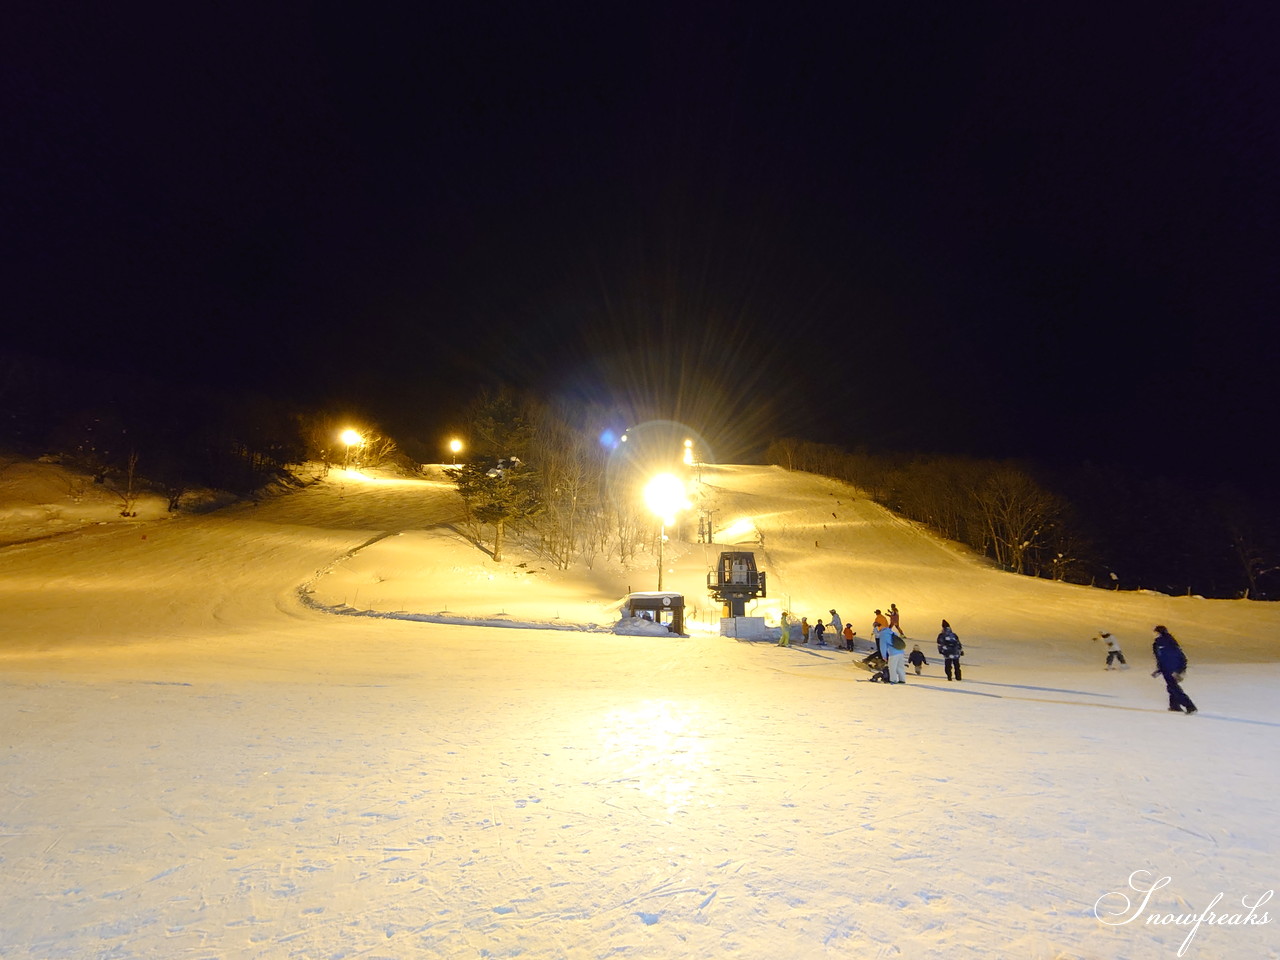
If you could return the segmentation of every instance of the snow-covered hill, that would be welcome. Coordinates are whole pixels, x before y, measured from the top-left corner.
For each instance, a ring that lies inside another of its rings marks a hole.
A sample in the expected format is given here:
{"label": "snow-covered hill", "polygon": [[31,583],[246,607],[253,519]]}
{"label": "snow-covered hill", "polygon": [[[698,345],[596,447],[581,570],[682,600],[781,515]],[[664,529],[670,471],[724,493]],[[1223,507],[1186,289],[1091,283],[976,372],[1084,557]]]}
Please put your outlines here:
{"label": "snow-covered hill", "polygon": [[[1016,576],[1001,572],[962,546],[940,540],[837,481],[774,467],[706,466],[695,496],[717,518],[715,544],[674,540],[666,551],[665,587],[683,592],[694,614],[693,629],[718,630],[720,608],[707,597],[706,578],[722,549],[752,550],[769,578],[769,594],[747,611],[776,625],[784,608],[815,623],[834,609],[866,637],[876,608],[900,607],[904,631],[931,644],[944,617],[962,634],[971,651],[981,648],[988,662],[1087,663],[1097,660],[1098,644],[1089,641],[1103,629],[1128,640],[1136,652],[1149,647],[1154,624],[1166,623],[1201,662],[1268,662],[1280,659],[1280,604],[1167,596],[1149,592],[1119,592]],[[316,581],[317,600],[377,612],[454,613],[484,620],[495,615],[524,621],[606,623],[616,616],[619,598],[631,590],[653,590],[657,567],[650,553],[625,570],[603,562],[562,572],[516,548],[506,563],[493,563],[449,524],[397,532],[397,536],[365,547]]]}
{"label": "snow-covered hill", "polygon": [[[1274,697],[1278,605],[1119,593],[1013,577],[895,517],[843,485],[774,467],[704,467],[702,497],[716,510],[717,544],[672,543],[666,586],[684,590],[707,628],[718,613],[705,598],[705,572],[730,540],[755,551],[772,589],[756,613],[824,616],[833,606],[865,634],[872,610],[895,601],[927,654],[941,617],[954,623],[969,649],[963,683],[947,683],[935,662],[901,689],[868,684],[844,651],[726,640],[696,624],[688,638],[643,638],[569,629],[492,628],[481,624],[606,625],[626,588],[653,589],[654,560],[560,571],[516,551],[500,565],[461,535],[459,502],[443,478],[366,477],[342,472],[289,494],[208,514],[66,525],[67,533],[1,548],[0,720],[0,957],[42,957],[887,957],[1166,958],[1177,954],[1192,927],[1145,920],[1212,909],[1240,914],[1275,885],[1273,799],[1280,787],[1280,709]],[[1149,677],[1149,627],[1159,621],[1181,638],[1193,663],[1185,686],[1202,709],[1195,718],[1165,712],[1163,684]],[[1199,927],[1183,956],[1276,957],[1279,940],[1263,905],[1250,922]],[[1105,627],[1121,637],[1132,669],[1107,672],[1094,633]],[[1167,878],[1145,907],[1131,885]],[[57,483],[25,504],[57,508]],[[1140,915],[1126,922],[1122,891]]]}

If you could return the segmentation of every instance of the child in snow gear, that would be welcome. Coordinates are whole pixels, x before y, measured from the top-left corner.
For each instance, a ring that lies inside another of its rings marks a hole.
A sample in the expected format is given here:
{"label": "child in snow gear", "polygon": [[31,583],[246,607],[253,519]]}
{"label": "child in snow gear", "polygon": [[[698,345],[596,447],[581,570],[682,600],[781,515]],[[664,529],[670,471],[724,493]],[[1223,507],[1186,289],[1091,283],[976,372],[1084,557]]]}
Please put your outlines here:
{"label": "child in snow gear", "polygon": [[961,681],[961,670],[960,659],[963,655],[963,647],[958,637],[944,618],[941,623],[942,630],[937,638],[937,646],[939,654],[943,657],[945,673],[949,682],[953,679],[957,681]]}
{"label": "child in snow gear", "polygon": [[802,642],[807,645],[809,641],[810,633],[810,625],[806,617],[802,617],[800,626],[802,635]]}
{"label": "child in snow gear", "polygon": [[843,629],[843,636],[846,650],[852,652],[854,648],[853,640],[857,633],[852,629],[851,625],[846,623]]}
{"label": "child in snow gear", "polygon": [[1187,667],[1187,659],[1179,644],[1162,624],[1154,628],[1156,636],[1153,642],[1153,652],[1156,663],[1156,670],[1152,672],[1152,677],[1161,676],[1165,679],[1169,698],[1169,711],[1184,712],[1189,715],[1197,712],[1197,708],[1180,686]]}
{"label": "child in snow gear", "polygon": [[928,661],[918,645],[914,645],[912,651],[908,656],[908,660],[913,666],[916,675],[920,675],[922,665],[928,665]]}
{"label": "child in snow gear", "polygon": [[1125,658],[1115,637],[1111,634],[1107,632],[1101,632],[1099,636],[1094,638],[1096,640],[1101,640],[1105,642],[1107,647],[1107,655],[1105,669],[1109,670],[1118,668],[1113,665],[1114,661],[1118,661],[1120,665],[1127,665]]}
{"label": "child in snow gear", "polygon": [[825,627],[822,620],[820,618],[813,627],[814,644],[820,646],[824,645]]}

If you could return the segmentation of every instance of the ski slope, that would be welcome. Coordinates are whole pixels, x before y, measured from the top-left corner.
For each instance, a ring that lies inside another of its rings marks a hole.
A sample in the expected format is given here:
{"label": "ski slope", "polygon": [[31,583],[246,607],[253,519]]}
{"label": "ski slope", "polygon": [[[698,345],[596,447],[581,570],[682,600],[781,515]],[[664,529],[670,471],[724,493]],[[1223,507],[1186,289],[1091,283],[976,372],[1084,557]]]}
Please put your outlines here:
{"label": "ski slope", "polygon": [[[1008,576],[829,480],[770,467],[705,467],[697,496],[716,510],[717,544],[670,543],[665,587],[683,590],[701,618],[686,638],[614,636],[606,631],[627,588],[654,589],[655,558],[560,571],[515,550],[499,565],[463,536],[458,500],[444,480],[360,476],[341,472],[289,494],[199,515],[76,525],[71,504],[22,502],[33,527],[54,508],[64,533],[0,549],[3,775],[0,805],[0,957],[879,957],[1277,957],[1280,941],[1265,902],[1237,924],[1146,923],[1210,909],[1242,916],[1275,886],[1273,799],[1280,787],[1276,605],[1106,591]],[[902,688],[865,683],[846,652],[719,638],[704,578],[721,548],[754,549],[771,587],[755,612],[773,621],[782,607],[816,620],[833,607],[864,636],[874,608],[897,602],[906,632],[931,653],[939,619],[948,618],[966,642],[965,681],[948,684],[935,662]],[[1192,659],[1186,687],[1202,711],[1194,718],[1165,712],[1163,684],[1150,678],[1149,627],[1165,622]],[[1105,672],[1098,629],[1118,634],[1132,669]],[[1168,878],[1142,911],[1131,882]],[[10,540],[20,511],[0,503]]]}

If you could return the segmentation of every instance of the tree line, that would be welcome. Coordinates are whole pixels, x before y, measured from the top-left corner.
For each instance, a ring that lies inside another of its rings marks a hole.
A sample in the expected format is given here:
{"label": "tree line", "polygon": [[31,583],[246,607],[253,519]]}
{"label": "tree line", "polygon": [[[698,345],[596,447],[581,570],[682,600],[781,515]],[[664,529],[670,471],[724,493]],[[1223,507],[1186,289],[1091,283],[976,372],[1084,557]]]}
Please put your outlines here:
{"label": "tree line", "polygon": [[[0,356],[0,445],[30,457],[49,455],[120,491],[125,516],[137,494],[144,489],[161,492],[175,511],[188,491],[203,487],[245,497],[273,483],[295,484],[300,463],[341,464],[349,454],[338,435],[352,423],[348,412],[308,408],[261,393],[226,393],[206,388],[132,376],[124,378],[5,353]],[[364,441],[355,453],[366,463],[391,461],[401,457],[396,444],[364,420]]]}
{"label": "tree line", "polygon": [[1123,589],[1150,589],[1165,593],[1267,599],[1280,589],[1280,522],[1257,495],[1223,484],[1202,488],[1158,476],[1144,476],[1117,468],[1086,464],[1071,470],[1049,469],[1032,463],[941,455],[872,454],[805,440],[780,439],[767,446],[766,462],[840,479],[863,490],[871,499],[951,540],[961,542],[1013,573]]}
{"label": "tree line", "polygon": [[[778,439],[767,445],[763,461],[844,480],[900,515],[924,525],[946,539],[965,544],[1011,573],[1103,587],[1227,598],[1267,599],[1280,590],[1280,521],[1257,496],[1223,485],[1202,489],[1161,478],[1086,463],[1069,472],[1026,462],[943,455],[878,454],[799,439]],[[500,559],[507,531],[516,531],[526,546],[561,568],[602,557],[630,561],[639,549],[651,549],[658,534],[658,524],[639,504],[634,478],[615,474],[616,465],[596,438],[607,423],[617,421],[616,410],[549,404],[501,392],[482,395],[471,415],[472,459],[454,473],[475,537],[491,534],[494,556]]]}
{"label": "tree line", "polygon": [[[794,438],[771,442],[765,461],[846,481],[896,512],[974,550],[1014,573],[1080,583],[1181,594],[1268,599],[1280,591],[1280,515],[1258,496],[1221,483],[1205,488],[1092,464],[1050,471],[1034,464],[952,456],[872,454]],[[417,465],[367,417],[359,419],[363,442],[352,452],[338,439],[353,411],[309,409],[276,398],[97,374],[0,353],[0,446],[34,456],[54,454],[122,492],[122,511],[130,511],[130,498],[143,488],[161,491],[176,510],[186,492],[199,486],[247,496],[272,483],[297,483],[296,468],[301,463],[343,464],[353,453],[360,465],[395,464],[410,472]],[[455,475],[475,539],[491,538],[498,559],[510,534],[559,568],[603,558],[629,562],[640,550],[653,549],[659,527],[638,500],[635,480],[597,439],[606,426],[618,424],[620,411],[602,406],[541,401],[500,390],[480,395],[469,416],[469,457]]]}

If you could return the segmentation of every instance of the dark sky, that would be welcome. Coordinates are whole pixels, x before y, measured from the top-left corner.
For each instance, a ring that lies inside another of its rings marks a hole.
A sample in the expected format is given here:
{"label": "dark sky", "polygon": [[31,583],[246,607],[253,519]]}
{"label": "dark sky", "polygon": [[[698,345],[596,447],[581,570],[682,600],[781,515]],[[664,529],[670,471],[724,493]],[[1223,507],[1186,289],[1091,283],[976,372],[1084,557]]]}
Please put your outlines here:
{"label": "dark sky", "polygon": [[432,432],[480,385],[506,381],[577,401],[626,401],[647,414],[688,420],[730,448],[784,433],[848,445],[1147,464],[1168,472],[1266,474],[1275,468],[1277,169],[1280,16],[1273,4],[974,4],[832,4],[327,4],[19,5],[8,13],[0,67],[4,82],[3,271],[9,347],[137,374],[362,404],[393,429]]}

